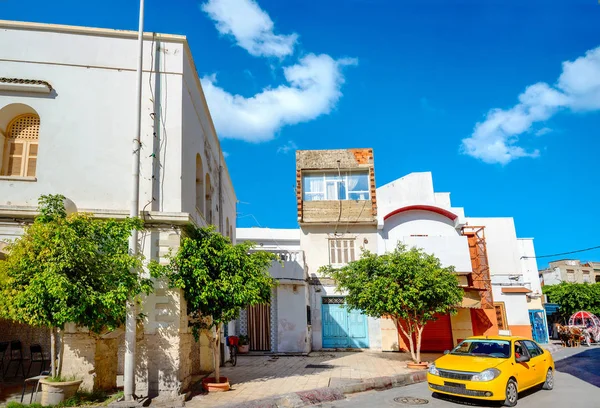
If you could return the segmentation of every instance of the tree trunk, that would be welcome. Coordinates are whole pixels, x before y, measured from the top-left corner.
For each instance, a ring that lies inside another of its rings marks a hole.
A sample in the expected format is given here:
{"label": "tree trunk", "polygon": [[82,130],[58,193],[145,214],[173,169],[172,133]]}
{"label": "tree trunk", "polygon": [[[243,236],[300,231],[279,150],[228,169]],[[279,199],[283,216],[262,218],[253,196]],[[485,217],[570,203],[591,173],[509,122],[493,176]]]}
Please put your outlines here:
{"label": "tree trunk", "polygon": [[417,326],[417,340],[416,351],[417,363],[421,363],[420,354],[421,347],[422,333],[424,328],[424,324],[423,326]]}
{"label": "tree trunk", "polygon": [[56,336],[55,329],[53,326],[51,329],[51,348],[50,352],[51,356],[51,377],[56,377],[57,372],[56,361]]}
{"label": "tree trunk", "polygon": [[415,349],[413,339],[413,330],[412,332],[411,327],[407,322],[407,329],[406,331],[398,319],[397,321],[397,325],[405,336],[408,338],[411,357],[412,358],[414,362],[418,362],[415,353]]}
{"label": "tree trunk", "polygon": [[213,345],[214,349],[213,351],[215,363],[215,381],[216,383],[220,383],[220,334],[221,330],[220,325],[217,325],[216,332],[216,337]]}
{"label": "tree trunk", "polygon": [[60,342],[59,347],[58,364],[57,375],[59,378],[62,374],[62,372],[64,353],[64,331],[62,328],[60,331]]}

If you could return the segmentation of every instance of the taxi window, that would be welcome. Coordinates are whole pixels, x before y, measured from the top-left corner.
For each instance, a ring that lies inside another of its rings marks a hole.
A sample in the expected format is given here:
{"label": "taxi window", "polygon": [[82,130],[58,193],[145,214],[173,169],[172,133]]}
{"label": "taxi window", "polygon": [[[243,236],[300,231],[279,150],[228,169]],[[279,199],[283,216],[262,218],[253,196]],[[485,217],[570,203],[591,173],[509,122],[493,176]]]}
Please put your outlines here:
{"label": "taxi window", "polygon": [[450,354],[457,355],[475,356],[482,357],[509,358],[510,354],[510,342],[505,340],[483,339],[468,339],[459,344],[456,348],[452,350]]}
{"label": "taxi window", "polygon": [[529,354],[528,350],[522,341],[516,341],[514,347],[515,354],[515,358],[517,358],[524,355],[527,356],[529,356]]}
{"label": "taxi window", "polygon": [[526,347],[531,357],[532,358],[543,354],[543,350],[533,342],[531,341],[524,341]]}

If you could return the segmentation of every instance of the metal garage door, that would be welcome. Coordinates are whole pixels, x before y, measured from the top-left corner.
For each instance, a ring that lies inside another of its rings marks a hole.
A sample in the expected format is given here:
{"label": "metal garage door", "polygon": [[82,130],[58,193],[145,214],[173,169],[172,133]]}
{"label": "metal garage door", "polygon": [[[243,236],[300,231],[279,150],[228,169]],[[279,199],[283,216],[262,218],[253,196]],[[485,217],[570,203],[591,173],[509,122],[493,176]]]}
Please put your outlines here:
{"label": "metal garage door", "polygon": [[453,348],[453,344],[451,324],[450,315],[442,315],[435,321],[427,323],[423,331],[422,340],[422,344],[421,351],[433,351],[437,352],[441,351],[450,350]]}

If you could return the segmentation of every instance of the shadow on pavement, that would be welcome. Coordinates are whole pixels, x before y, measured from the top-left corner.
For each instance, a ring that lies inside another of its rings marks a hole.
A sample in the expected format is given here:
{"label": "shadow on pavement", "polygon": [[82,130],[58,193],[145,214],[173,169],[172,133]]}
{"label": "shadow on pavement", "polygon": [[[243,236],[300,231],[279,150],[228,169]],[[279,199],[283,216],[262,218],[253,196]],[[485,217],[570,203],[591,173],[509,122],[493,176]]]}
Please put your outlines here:
{"label": "shadow on pavement", "polygon": [[594,349],[590,349],[558,361],[555,363],[556,371],[563,372],[572,375],[579,379],[600,388],[600,351],[599,347]]}
{"label": "shadow on pavement", "polygon": [[[433,393],[432,398],[444,401],[466,406],[481,407],[499,407],[503,406],[503,402],[486,401],[474,399],[465,398],[443,395],[444,394]],[[541,389],[541,386],[537,386],[532,388],[525,391],[519,393],[519,400],[522,400],[538,392],[546,392]]]}

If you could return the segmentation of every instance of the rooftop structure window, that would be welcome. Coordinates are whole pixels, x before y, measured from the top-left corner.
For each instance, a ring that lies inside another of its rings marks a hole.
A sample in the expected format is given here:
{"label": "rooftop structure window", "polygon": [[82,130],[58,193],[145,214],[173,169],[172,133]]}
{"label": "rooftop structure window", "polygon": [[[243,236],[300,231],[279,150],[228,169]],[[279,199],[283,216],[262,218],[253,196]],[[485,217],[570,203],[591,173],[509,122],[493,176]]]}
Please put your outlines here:
{"label": "rooftop structure window", "polygon": [[331,173],[308,173],[303,176],[303,200],[308,201],[341,200],[367,200],[370,198],[369,191],[369,180],[367,172],[333,172]]}

